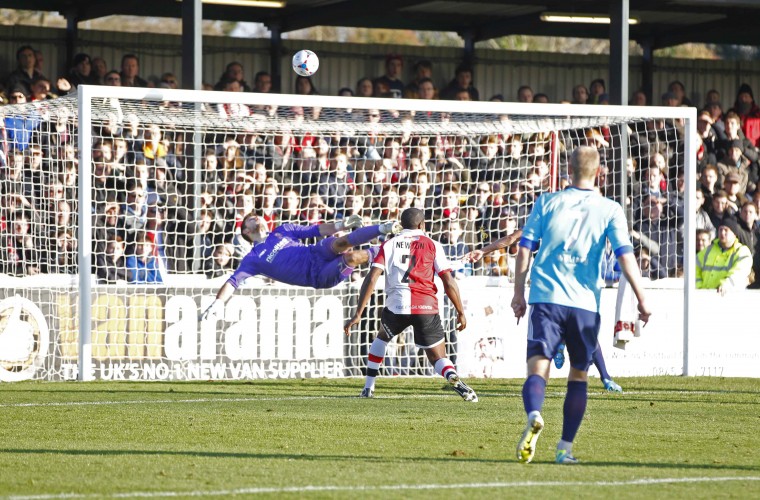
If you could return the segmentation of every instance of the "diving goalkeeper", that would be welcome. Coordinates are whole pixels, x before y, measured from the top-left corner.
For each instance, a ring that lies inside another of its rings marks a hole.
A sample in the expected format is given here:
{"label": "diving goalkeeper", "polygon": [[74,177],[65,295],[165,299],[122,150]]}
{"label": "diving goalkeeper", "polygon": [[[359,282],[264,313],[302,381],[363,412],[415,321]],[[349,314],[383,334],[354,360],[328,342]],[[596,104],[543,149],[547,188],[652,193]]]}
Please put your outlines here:
{"label": "diving goalkeeper", "polygon": [[[284,224],[269,232],[266,220],[252,213],[243,218],[240,235],[254,246],[220,290],[211,305],[198,318],[205,321],[219,302],[224,303],[247,278],[256,275],[263,275],[286,284],[324,289],[333,287],[350,276],[355,267],[371,261],[379,249],[375,247],[364,250],[348,250],[355,246],[366,243],[383,234],[398,234],[402,228],[398,221],[390,221],[377,225],[362,227],[362,218],[355,214],[342,221],[306,226]],[[312,245],[305,245],[301,240],[329,236]],[[332,236],[337,232],[357,228],[347,235],[339,237]]]}

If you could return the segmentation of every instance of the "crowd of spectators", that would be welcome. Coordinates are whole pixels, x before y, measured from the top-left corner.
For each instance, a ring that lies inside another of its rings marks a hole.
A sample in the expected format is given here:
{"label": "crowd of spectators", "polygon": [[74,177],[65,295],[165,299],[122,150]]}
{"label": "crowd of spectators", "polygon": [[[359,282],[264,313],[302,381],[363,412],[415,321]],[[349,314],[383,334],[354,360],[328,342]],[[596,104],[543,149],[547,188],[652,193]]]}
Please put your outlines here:
{"label": "crowd of spectators", "polygon": [[[603,162],[597,187],[602,194],[621,200],[620,178],[627,177],[625,205],[632,226],[631,233],[644,274],[654,280],[683,274],[684,209],[684,125],[677,120],[647,120],[626,125],[561,132],[558,147],[552,150],[550,133],[499,134],[411,133],[403,126],[383,128],[387,124],[449,119],[442,115],[398,113],[376,109],[348,111],[225,105],[205,110],[221,118],[252,117],[278,119],[294,125],[269,134],[250,129],[204,131],[200,179],[193,168],[193,131],[149,120],[149,114],[123,112],[116,101],[108,119],[93,126],[93,268],[101,282],[161,283],[169,273],[203,273],[212,278],[228,274],[250,249],[237,230],[245,214],[256,209],[269,223],[271,229],[282,223],[313,224],[360,213],[370,223],[397,217],[404,208],[413,206],[425,209],[431,234],[442,241],[451,259],[522,227],[537,197],[553,188],[550,164],[557,159],[561,189],[567,182],[567,153],[582,143],[599,149]],[[79,170],[74,115],[63,106],[51,113],[33,105],[27,111],[3,114],[0,156],[0,190],[1,273],[19,276],[43,273],[76,274],[77,177]],[[697,163],[699,179],[697,206],[698,247],[720,244],[720,234],[729,230],[754,258],[754,274],[760,273],[759,181],[760,110],[748,85],[742,84],[730,109],[723,109],[718,92],[710,90],[699,114]],[[109,70],[105,60],[78,53],[70,72],[53,83],[40,72],[33,47],[23,46],[17,52],[18,67],[5,80],[4,96],[10,104],[37,103],[71,92],[80,84],[178,87],[177,77],[166,72],[157,83],[140,77],[138,57],[128,54],[122,58],[120,70]],[[340,95],[427,99],[480,100],[470,66],[460,65],[449,83],[437,90],[430,61],[417,61],[411,82],[402,82],[404,60],[398,55],[389,55],[383,76],[360,79],[354,88],[341,88]],[[212,90],[270,93],[273,81],[267,72],[258,72],[249,86],[241,63],[230,62]],[[503,249],[474,267],[464,266],[457,273],[512,276],[514,249]],[[365,133],[311,133],[298,126],[306,122],[338,119],[365,124]],[[603,79],[572,88],[573,104],[604,104],[609,101]],[[674,80],[662,96],[663,106],[691,106],[683,84]],[[514,99],[521,102],[549,102],[549,96],[522,85]],[[319,93],[311,78],[297,77],[292,90],[299,95]],[[619,164],[620,134],[627,134],[630,153],[626,165]],[[636,91],[630,104],[646,105],[646,94]],[[753,278],[733,275],[735,286],[746,286]],[[490,100],[506,100],[498,94]]]}

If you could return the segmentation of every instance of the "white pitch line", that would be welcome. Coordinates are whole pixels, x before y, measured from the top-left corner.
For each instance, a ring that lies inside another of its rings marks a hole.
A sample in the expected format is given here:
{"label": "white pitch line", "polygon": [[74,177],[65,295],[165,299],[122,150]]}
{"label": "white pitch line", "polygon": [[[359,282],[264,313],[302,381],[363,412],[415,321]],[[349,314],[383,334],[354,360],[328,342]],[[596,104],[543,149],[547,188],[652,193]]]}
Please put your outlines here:
{"label": "white pitch line", "polygon": [[[224,398],[165,399],[145,400],[80,401],[17,403],[0,403],[0,408],[51,407],[86,406],[107,406],[112,405],[175,404],[210,403],[221,403],[285,401],[331,400],[354,399],[351,395],[327,395],[323,396],[259,397]],[[727,394],[731,391],[628,391],[621,394],[616,394],[609,397],[623,399],[627,396],[655,396],[667,394],[690,395],[712,395]],[[430,399],[449,398],[452,394],[445,393],[439,395],[433,394],[376,396],[375,399]],[[485,397],[497,398],[502,397],[512,398],[521,397],[519,392],[513,393],[486,393]],[[547,392],[546,397],[564,397],[565,392]],[[595,396],[595,393],[590,393],[590,396]],[[605,391],[598,394],[607,394]]]}
{"label": "white pitch line", "polygon": [[649,478],[624,481],[534,481],[443,484],[412,484],[341,486],[341,485],[277,487],[256,487],[225,490],[163,491],[140,491],[105,494],[85,494],[71,493],[28,495],[19,495],[0,497],[9,500],[42,500],[96,498],[138,498],[228,496],[238,495],[294,493],[349,492],[394,491],[476,489],[497,489],[521,487],[608,487],[641,486],[667,484],[717,482],[747,482],[760,481],[760,476],[736,477],[722,477]]}

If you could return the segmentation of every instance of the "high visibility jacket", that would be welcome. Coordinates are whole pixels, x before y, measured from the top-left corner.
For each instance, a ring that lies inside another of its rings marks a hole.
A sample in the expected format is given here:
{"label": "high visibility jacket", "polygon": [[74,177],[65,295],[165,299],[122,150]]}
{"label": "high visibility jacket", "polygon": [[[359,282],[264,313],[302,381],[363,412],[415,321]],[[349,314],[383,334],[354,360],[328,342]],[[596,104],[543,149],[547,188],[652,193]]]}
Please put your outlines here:
{"label": "high visibility jacket", "polygon": [[731,247],[725,250],[719,245],[719,240],[715,239],[712,244],[698,253],[697,257],[696,280],[696,289],[716,289],[721,285],[725,285],[730,288],[744,288],[748,285],[749,277],[752,267],[752,258],[750,250],[737,239]]}

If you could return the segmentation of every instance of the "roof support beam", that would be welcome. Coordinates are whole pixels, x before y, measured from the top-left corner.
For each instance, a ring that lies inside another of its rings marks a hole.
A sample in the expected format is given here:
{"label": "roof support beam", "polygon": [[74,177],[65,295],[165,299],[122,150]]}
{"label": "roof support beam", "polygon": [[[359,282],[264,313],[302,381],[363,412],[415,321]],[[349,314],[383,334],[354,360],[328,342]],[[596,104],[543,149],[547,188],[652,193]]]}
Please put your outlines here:
{"label": "roof support beam", "polygon": [[655,103],[654,99],[653,90],[654,60],[654,54],[653,44],[651,39],[646,39],[639,42],[639,44],[642,49],[643,55],[642,53],[641,74],[642,76],[641,89],[645,94],[647,98],[647,103],[651,105]]}
{"label": "roof support beam", "polygon": [[629,0],[612,0],[610,7],[610,85],[609,90],[610,104],[619,105],[627,103],[628,86],[629,38]]}
{"label": "roof support beam", "polygon": [[73,65],[73,59],[76,52],[76,48],[78,40],[78,24],[79,20],[76,10],[71,9],[65,13],[66,23],[66,66],[64,69],[63,74],[68,74]]}
{"label": "roof support beam", "polygon": [[270,76],[272,83],[272,92],[278,93],[282,92],[282,54],[283,50],[282,33],[278,23],[272,23],[269,27],[271,35],[270,36]]}
{"label": "roof support beam", "polygon": [[202,84],[202,0],[183,0],[182,5],[182,84],[185,89],[201,90]]}

